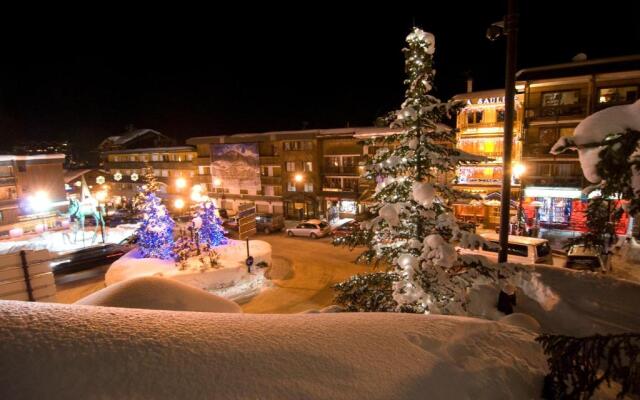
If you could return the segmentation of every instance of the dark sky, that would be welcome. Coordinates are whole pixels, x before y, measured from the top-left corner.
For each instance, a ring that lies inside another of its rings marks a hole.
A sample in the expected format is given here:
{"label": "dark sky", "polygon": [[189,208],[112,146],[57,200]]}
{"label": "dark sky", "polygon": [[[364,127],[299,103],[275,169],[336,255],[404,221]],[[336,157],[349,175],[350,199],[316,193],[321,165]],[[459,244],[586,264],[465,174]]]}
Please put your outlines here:
{"label": "dark sky", "polygon": [[[193,136],[295,129],[370,125],[376,117],[399,106],[403,95],[403,43],[413,23],[436,34],[437,95],[444,99],[465,90],[465,73],[470,70],[477,90],[503,87],[505,41],[490,42],[484,37],[487,26],[503,17],[505,2],[487,0],[468,2],[448,1],[411,3],[399,2],[382,6],[360,5],[361,11],[348,11],[346,1],[339,6],[314,6],[258,9],[245,2],[234,10],[216,10],[213,2],[203,9],[85,10],[87,15],[59,17],[45,13],[10,16],[4,13],[0,70],[0,146],[7,147],[17,141],[69,139],[83,148],[93,148],[102,138],[122,132],[127,125],[155,129],[181,140]],[[570,61],[575,54],[583,51],[591,58],[640,53],[640,6],[634,1],[601,1],[596,7],[585,1],[530,1],[522,1],[518,68]]]}

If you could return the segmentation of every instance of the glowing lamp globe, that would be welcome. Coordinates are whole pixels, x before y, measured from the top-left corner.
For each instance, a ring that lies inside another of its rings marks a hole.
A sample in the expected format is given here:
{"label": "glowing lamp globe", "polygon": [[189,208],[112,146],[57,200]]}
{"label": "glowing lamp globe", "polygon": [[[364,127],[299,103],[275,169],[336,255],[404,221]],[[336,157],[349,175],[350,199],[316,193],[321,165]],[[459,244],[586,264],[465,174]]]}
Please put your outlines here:
{"label": "glowing lamp globe", "polygon": [[303,181],[303,176],[300,174],[296,174],[294,178],[295,182],[299,182],[298,183]]}
{"label": "glowing lamp globe", "polygon": [[101,185],[105,183],[105,177],[103,176],[98,176],[96,179],[96,183]]}
{"label": "glowing lamp globe", "polygon": [[175,184],[176,182],[176,187],[179,189],[185,188],[187,184],[186,180],[183,178],[177,178]]}
{"label": "glowing lamp globe", "polygon": [[185,205],[184,200],[180,199],[176,199],[174,202],[174,207],[177,209],[182,209],[184,206]]}

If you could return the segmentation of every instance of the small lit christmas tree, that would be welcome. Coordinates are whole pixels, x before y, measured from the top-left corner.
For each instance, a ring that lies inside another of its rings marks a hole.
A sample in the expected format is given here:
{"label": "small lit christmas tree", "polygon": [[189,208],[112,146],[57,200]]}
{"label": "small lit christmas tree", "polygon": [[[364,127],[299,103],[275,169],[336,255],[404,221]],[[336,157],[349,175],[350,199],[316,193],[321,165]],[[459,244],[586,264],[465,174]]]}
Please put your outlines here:
{"label": "small lit christmas tree", "polygon": [[145,204],[147,200],[147,196],[152,193],[156,193],[159,189],[159,184],[154,174],[153,173],[153,169],[149,167],[145,167],[144,178],[143,178],[145,183],[135,196],[133,199],[133,206],[135,210],[141,211]]}
{"label": "small lit christmas tree", "polygon": [[161,200],[153,192],[146,195],[144,203],[140,207],[142,213],[143,213],[141,225],[136,231],[138,245],[143,257],[148,258],[173,259],[173,248],[174,244],[173,235],[174,222],[167,211],[165,206],[161,204]]}
{"label": "small lit christmas tree", "polygon": [[227,239],[224,235],[225,232],[222,226],[222,221],[216,214],[216,208],[211,200],[207,200],[200,202],[196,209],[196,216],[194,219],[194,224],[199,242],[204,244],[205,243],[211,246],[217,246],[227,244]]}

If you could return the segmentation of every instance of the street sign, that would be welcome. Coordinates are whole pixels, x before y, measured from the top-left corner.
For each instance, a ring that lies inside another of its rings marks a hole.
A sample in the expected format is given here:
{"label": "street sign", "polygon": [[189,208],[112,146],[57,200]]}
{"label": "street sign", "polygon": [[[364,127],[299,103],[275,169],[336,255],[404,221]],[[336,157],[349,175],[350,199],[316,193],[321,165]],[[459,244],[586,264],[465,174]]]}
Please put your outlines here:
{"label": "street sign", "polygon": [[240,205],[238,209],[238,225],[239,239],[242,240],[247,238],[251,236],[256,233],[257,229],[255,215],[256,209],[254,204],[246,204],[244,205]]}

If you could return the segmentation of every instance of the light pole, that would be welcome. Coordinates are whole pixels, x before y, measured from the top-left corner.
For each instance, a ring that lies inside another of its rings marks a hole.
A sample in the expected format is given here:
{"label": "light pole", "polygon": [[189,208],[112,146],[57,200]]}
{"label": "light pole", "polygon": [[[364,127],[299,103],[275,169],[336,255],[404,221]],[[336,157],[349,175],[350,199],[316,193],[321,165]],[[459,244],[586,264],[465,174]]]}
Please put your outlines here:
{"label": "light pole", "polygon": [[505,105],[503,171],[500,224],[499,242],[501,248],[498,255],[498,262],[507,262],[507,250],[509,230],[509,222],[511,191],[511,159],[513,136],[516,61],[518,18],[516,10],[517,0],[508,0],[507,9],[507,14],[503,21],[491,25],[487,31],[487,37],[491,40],[495,40],[503,33],[506,37],[507,42],[506,61],[505,88]]}
{"label": "light pole", "polygon": [[526,166],[521,163],[516,163],[513,168],[513,177],[519,181],[519,190],[517,216],[517,227],[518,235],[522,235],[524,225],[523,220],[523,207],[524,189],[523,176],[526,171]]}

